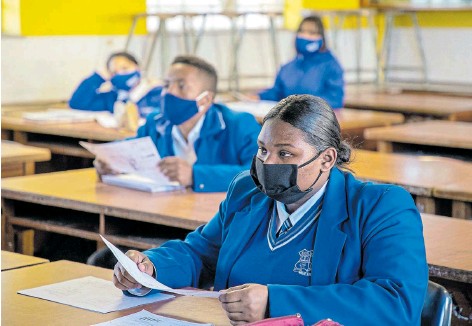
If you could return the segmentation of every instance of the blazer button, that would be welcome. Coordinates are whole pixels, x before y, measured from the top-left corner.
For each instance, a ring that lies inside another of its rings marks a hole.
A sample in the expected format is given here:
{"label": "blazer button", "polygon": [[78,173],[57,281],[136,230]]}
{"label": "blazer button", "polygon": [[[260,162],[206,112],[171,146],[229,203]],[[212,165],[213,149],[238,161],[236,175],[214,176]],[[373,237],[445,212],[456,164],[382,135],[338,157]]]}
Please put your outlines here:
{"label": "blazer button", "polygon": [[204,188],[204,184],[200,184],[199,187],[199,189],[203,190]]}

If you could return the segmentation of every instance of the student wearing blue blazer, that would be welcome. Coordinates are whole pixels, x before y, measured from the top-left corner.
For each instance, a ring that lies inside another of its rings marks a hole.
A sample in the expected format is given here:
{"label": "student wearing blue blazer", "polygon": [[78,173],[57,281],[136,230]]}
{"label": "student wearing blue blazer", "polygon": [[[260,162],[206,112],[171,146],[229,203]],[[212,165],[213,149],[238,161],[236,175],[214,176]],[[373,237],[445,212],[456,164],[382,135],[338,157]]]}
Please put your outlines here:
{"label": "student wearing blue blazer", "polygon": [[[240,172],[249,168],[254,154],[257,150],[257,136],[261,128],[253,116],[247,113],[234,112],[222,104],[213,103],[217,88],[217,74],[215,68],[204,60],[194,56],[177,56],[171,65],[164,82],[160,106],[160,110],[148,115],[145,125],[138,129],[137,137],[151,137],[162,159],[158,167],[170,180],[177,181],[182,185],[190,187],[195,191],[202,192],[221,192],[226,191],[232,179]],[[96,166],[99,174],[110,173],[97,161]]]}
{"label": "student wearing blue blazer", "polygon": [[[320,98],[307,95],[294,95],[283,100],[266,115],[258,140],[259,149],[253,160],[250,171],[242,172],[232,181],[227,194],[214,218],[188,235],[184,241],[170,241],[160,247],[142,252],[130,251],[126,254],[135,262],[140,270],[153,276],[166,285],[177,288],[197,285],[209,280],[217,291],[223,290],[219,299],[231,323],[236,325],[271,317],[300,313],[308,326],[321,319],[330,318],[344,325],[420,325],[420,317],[427,287],[428,275],[421,218],[409,193],[397,186],[361,182],[343,168],[350,162],[350,148],[341,138],[341,132],[333,110]],[[114,270],[113,282],[119,288],[137,295],[145,295],[149,291],[136,282],[118,262]]]}
{"label": "student wearing blue blazer", "polygon": [[106,71],[95,72],[80,83],[69,101],[69,106],[74,109],[97,111],[104,111],[115,112],[116,106],[129,102],[136,104],[140,117],[145,117],[159,107],[160,97],[162,88],[157,82],[142,78],[138,63],[135,57],[126,52],[118,52],[113,54],[108,58],[106,66]]}
{"label": "student wearing blue blazer", "polygon": [[295,44],[297,54],[294,59],[281,67],[277,75],[273,87],[258,93],[259,99],[264,100],[278,101],[290,95],[299,94],[308,94],[318,96],[324,99],[334,109],[338,109],[343,107],[344,95],[344,89],[343,70],[337,60],[327,47],[323,25],[321,19],[316,16],[310,16],[303,19],[299,26],[296,37]]}

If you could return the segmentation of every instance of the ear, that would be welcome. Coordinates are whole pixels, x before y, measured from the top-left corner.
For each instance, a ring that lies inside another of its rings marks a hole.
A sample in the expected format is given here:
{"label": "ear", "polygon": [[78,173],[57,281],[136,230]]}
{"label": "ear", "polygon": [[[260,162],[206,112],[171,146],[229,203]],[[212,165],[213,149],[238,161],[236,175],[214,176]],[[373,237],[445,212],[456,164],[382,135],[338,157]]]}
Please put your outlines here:
{"label": "ear", "polygon": [[321,156],[322,160],[321,166],[321,170],[324,172],[330,171],[335,165],[337,160],[337,152],[333,147],[329,147],[329,148],[325,150]]}
{"label": "ear", "polygon": [[215,94],[214,93],[209,91],[205,91],[198,96],[196,100],[197,100],[197,105],[199,108],[199,110],[200,112],[205,111],[205,112],[210,108],[213,103],[214,98]]}

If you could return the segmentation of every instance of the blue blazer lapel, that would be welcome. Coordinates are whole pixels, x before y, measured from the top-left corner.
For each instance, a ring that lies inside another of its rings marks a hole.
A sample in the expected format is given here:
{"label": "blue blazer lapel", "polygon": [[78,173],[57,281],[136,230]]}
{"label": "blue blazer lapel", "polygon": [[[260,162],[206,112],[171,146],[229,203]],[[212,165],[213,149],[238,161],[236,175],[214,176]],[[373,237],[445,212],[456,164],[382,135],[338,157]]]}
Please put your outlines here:
{"label": "blue blazer lapel", "polygon": [[344,176],[337,168],[333,168],[332,170],[323,202],[322,212],[319,218],[318,227],[316,233],[312,262],[312,268],[311,285],[322,285],[331,284],[335,282],[338,266],[340,261],[341,255],[346,239],[346,235],[341,229],[340,224],[348,218],[347,207],[345,192],[345,183]]}
{"label": "blue blazer lapel", "polygon": [[223,241],[223,244],[220,250],[216,276],[215,281],[215,289],[222,289],[228,287],[228,282],[229,274],[235,262],[252,237],[263,220],[268,217],[268,211],[272,204],[273,200],[261,193],[256,193],[251,199],[251,204],[241,211],[236,212],[231,222],[227,235]]}
{"label": "blue blazer lapel", "polygon": [[174,156],[175,154],[173,146],[172,131],[173,126],[169,124],[162,118],[156,121],[156,147],[161,157]]}

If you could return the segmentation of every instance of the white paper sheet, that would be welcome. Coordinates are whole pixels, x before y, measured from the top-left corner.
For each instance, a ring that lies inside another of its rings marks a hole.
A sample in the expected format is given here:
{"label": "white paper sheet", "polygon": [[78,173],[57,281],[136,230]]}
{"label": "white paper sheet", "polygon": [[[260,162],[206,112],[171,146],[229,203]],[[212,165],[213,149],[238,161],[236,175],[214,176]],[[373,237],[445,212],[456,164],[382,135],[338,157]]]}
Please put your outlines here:
{"label": "white paper sheet", "polygon": [[126,296],[109,281],[94,277],[90,276],[81,278],[25,290],[18,291],[19,294],[35,297],[88,310],[104,313],[126,309],[137,306],[173,298],[175,296],[159,293],[154,293],[144,297],[138,297]]}
{"label": "white paper sheet", "polygon": [[136,173],[142,171],[148,171],[157,170],[157,165],[160,160],[160,156],[155,146],[150,137],[143,137],[134,139],[98,144],[83,142],[79,142],[79,144],[92,153],[99,159],[111,166],[109,167],[119,173]]}
{"label": "white paper sheet", "polygon": [[177,182],[172,182],[158,169],[157,165],[161,158],[155,146],[150,137],[144,137],[135,139],[99,144],[83,142],[78,143],[95,155],[100,160],[104,162],[113,170],[120,174],[108,175],[102,176],[102,181],[107,184],[151,192],[164,191],[170,191],[185,188]]}
{"label": "white paper sheet", "polygon": [[36,112],[25,112],[21,115],[24,119],[43,123],[55,123],[60,122],[64,123],[85,122],[89,122],[94,121],[97,115],[102,113],[98,111],[94,112],[81,110],[65,109],[59,109],[51,108],[46,111]]}
{"label": "white paper sheet", "polygon": [[196,323],[180,320],[172,318],[166,317],[151,313],[143,309],[142,311],[109,321],[98,324],[91,326],[153,326],[160,325],[167,326],[209,326],[213,324]]}
{"label": "white paper sheet", "polygon": [[111,243],[107,240],[101,235],[100,236],[101,238],[117,259],[125,269],[137,282],[146,287],[152,289],[183,295],[199,297],[203,297],[218,298],[220,294],[219,292],[209,291],[193,290],[177,289],[173,289],[159,282],[151,276],[145,273],[140,271],[136,263],[134,262]]}

